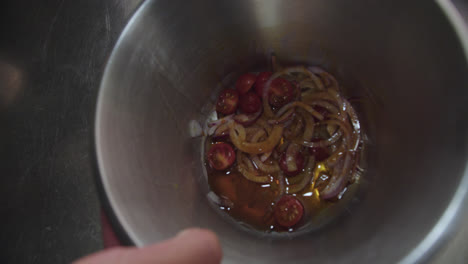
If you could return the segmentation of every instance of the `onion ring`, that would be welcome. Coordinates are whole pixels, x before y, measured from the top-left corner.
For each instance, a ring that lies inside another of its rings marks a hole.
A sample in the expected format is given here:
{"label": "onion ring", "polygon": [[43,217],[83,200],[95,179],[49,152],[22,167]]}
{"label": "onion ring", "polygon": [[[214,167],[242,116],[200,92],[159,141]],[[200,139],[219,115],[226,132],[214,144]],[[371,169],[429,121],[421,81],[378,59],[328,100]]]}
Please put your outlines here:
{"label": "onion ring", "polygon": [[257,124],[264,128],[267,133],[267,134],[271,134],[272,130],[272,125],[268,124],[268,122],[266,120],[262,119],[258,119],[257,122]]}
{"label": "onion ring", "polygon": [[[240,173],[247,179],[254,182],[259,183],[267,183],[271,181],[271,177],[266,175],[258,175],[257,172],[252,169],[248,168],[244,163],[244,158],[245,158],[242,152],[241,151],[237,151],[237,168]],[[250,164],[253,168],[252,164],[250,162]]]}
{"label": "onion ring", "polygon": [[233,119],[238,123],[244,126],[249,126],[255,123],[257,120],[261,115],[263,111],[263,110],[261,107],[260,110],[255,113],[251,114],[239,114],[234,116]]}
{"label": "onion ring", "polygon": [[273,151],[268,151],[270,152],[263,153],[261,157],[260,158],[261,161],[264,162],[271,156],[272,152]]}
{"label": "onion ring", "polygon": [[291,145],[290,143],[285,153],[286,157],[286,162],[287,170],[290,171],[296,171],[298,170],[296,162],[296,156],[298,153],[300,148],[299,145],[292,143]]}
{"label": "onion ring", "polygon": [[217,127],[217,128],[213,134],[212,137],[215,139],[221,139],[229,136],[229,132],[230,128],[229,126],[229,122],[231,122],[231,120],[227,122],[218,126]]}
{"label": "onion ring", "polygon": [[349,174],[351,162],[353,154],[349,152],[347,152],[344,159],[343,166],[340,171],[338,175],[334,174],[331,176],[330,181],[328,184],[321,193],[321,197],[324,199],[328,199],[332,198],[336,196],[345,188],[349,178]]}
{"label": "onion ring", "polygon": [[230,136],[231,140],[236,147],[240,150],[247,153],[254,154],[259,154],[268,152],[273,150],[281,138],[282,137],[283,127],[279,125],[275,125],[272,130],[271,134],[269,136],[265,141],[252,143],[253,142],[246,142],[244,137],[242,140],[240,133],[239,136],[236,132],[236,128],[240,126],[243,128],[240,124],[230,123]]}
{"label": "onion ring", "polygon": [[[263,160],[262,162],[258,156],[259,155],[251,155],[252,161],[257,168],[264,172],[269,173],[274,173],[280,170],[280,169],[277,163],[274,163],[270,165],[266,164],[265,165]],[[265,131],[264,130],[260,130],[252,137],[251,142],[257,142],[261,137],[265,135]]]}
{"label": "onion ring", "polygon": [[303,117],[305,121],[305,127],[302,139],[305,141],[309,141],[312,140],[314,132],[315,126],[315,122],[311,115],[306,114],[308,113],[303,113]]}
{"label": "onion ring", "polygon": [[318,112],[311,106],[302,102],[298,101],[294,101],[294,102],[289,103],[284,106],[278,111],[277,115],[281,115],[288,110],[295,107],[300,107],[305,110],[311,114],[316,118],[319,120],[323,120],[324,118],[322,114]]}
{"label": "onion ring", "polygon": [[286,187],[286,192],[287,194],[296,193],[304,189],[307,185],[311,183],[315,165],[315,161],[313,156],[311,156],[308,161],[307,165],[305,168],[304,172],[293,178],[299,177],[301,178],[300,182],[296,184]]}
{"label": "onion ring", "polygon": [[232,119],[234,115],[230,114],[232,115],[229,115],[217,120],[209,121],[207,124],[207,126],[211,128],[211,127],[219,125],[228,121]]}
{"label": "onion ring", "polygon": [[[295,110],[296,109],[292,108],[287,111],[281,116],[280,116],[276,119],[272,119],[268,120],[268,123],[272,125],[284,123],[291,119],[293,116],[295,112]],[[278,117],[278,114],[277,115]]]}
{"label": "onion ring", "polygon": [[255,156],[252,156],[252,161],[258,169],[266,173],[275,173],[279,171],[280,169],[277,163],[274,163],[270,165],[263,163],[257,155],[253,155]]}
{"label": "onion ring", "polygon": [[338,90],[339,90],[339,84],[335,77],[326,71],[321,68],[316,66],[311,66],[313,67],[308,67],[308,71],[309,70],[314,73],[331,82],[332,84],[332,86],[327,88],[334,88]]}
{"label": "onion ring", "polygon": [[231,141],[233,137],[241,141],[245,141],[246,139],[246,133],[245,129],[242,125],[231,122],[230,124],[229,122],[230,132]]}
{"label": "onion ring", "polygon": [[320,124],[325,124],[334,125],[338,126],[341,130],[342,131],[339,130],[329,138],[315,142],[308,141],[304,140],[300,141],[296,141],[296,143],[298,143],[304,146],[312,148],[317,147],[326,147],[335,143],[344,135],[349,140],[346,142],[350,142],[351,133],[347,125],[339,120],[326,120],[319,123]]}

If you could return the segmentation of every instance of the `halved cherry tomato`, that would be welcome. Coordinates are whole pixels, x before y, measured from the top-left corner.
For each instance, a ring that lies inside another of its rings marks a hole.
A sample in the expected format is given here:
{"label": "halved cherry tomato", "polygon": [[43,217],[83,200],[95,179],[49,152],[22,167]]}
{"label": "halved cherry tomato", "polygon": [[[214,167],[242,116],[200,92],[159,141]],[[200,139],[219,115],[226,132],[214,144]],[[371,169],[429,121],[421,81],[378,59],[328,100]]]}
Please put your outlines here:
{"label": "halved cherry tomato", "polygon": [[277,78],[272,81],[271,86],[269,90],[269,103],[274,106],[277,107],[281,107],[290,102],[294,99],[294,97],[295,91],[293,86],[288,80],[281,78]]}
{"label": "halved cherry tomato", "polygon": [[234,163],[236,156],[232,146],[226,143],[219,142],[213,145],[212,145],[207,154],[207,159],[210,165],[213,169],[220,170],[224,170],[228,168]]}
{"label": "halved cherry tomato", "polygon": [[302,204],[298,199],[293,196],[289,195],[285,195],[275,204],[274,214],[275,218],[279,225],[286,227],[291,227],[298,223],[302,218],[304,212],[304,208]]}
{"label": "halved cherry tomato", "polygon": [[291,177],[296,175],[300,173],[303,169],[305,165],[305,160],[303,154],[299,152],[296,153],[295,157],[291,157],[293,158],[296,165],[297,170],[290,170],[288,167],[286,150],[281,156],[279,161],[279,165],[281,169],[285,174],[287,176]]}
{"label": "halved cherry tomato", "polygon": [[251,73],[247,73],[242,75],[237,79],[235,86],[237,90],[240,94],[244,94],[248,92],[252,87],[256,80],[257,76]]}
{"label": "halved cherry tomato", "polygon": [[269,78],[271,77],[272,73],[273,72],[261,72],[257,77],[256,81],[254,85],[255,91],[256,92],[258,96],[262,97],[263,95],[263,93],[264,87]]}
{"label": "halved cherry tomato", "polygon": [[223,114],[228,115],[234,113],[237,109],[239,101],[239,93],[237,90],[231,89],[224,89],[220,94],[217,101],[216,106],[216,111]]}
{"label": "halved cherry tomato", "polygon": [[239,106],[241,111],[248,114],[255,113],[259,111],[261,107],[262,106],[261,101],[259,96],[253,92],[247,92],[249,93],[240,96],[240,101]]}
{"label": "halved cherry tomato", "polygon": [[314,156],[316,161],[323,161],[329,157],[330,155],[330,153],[328,149],[323,147],[312,147],[314,148],[309,148],[309,153]]}

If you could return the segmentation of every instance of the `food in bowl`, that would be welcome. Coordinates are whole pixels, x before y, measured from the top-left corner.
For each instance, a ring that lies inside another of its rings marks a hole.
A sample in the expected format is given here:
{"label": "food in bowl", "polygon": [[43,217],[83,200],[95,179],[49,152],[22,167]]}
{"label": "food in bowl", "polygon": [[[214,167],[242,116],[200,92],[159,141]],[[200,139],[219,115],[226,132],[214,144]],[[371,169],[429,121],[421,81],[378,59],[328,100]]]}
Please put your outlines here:
{"label": "food in bowl", "polygon": [[250,72],[241,75],[232,87],[225,88],[219,93],[216,105],[216,118],[207,120],[206,132],[205,157],[208,181],[218,206],[237,221],[261,231],[273,232],[293,232],[305,226],[327,207],[339,202],[346,195],[349,185],[358,183],[363,171],[360,165],[362,145],[362,133],[359,118],[351,103],[343,96],[340,85],[333,75],[319,67],[296,66],[283,68],[275,64],[272,71]]}

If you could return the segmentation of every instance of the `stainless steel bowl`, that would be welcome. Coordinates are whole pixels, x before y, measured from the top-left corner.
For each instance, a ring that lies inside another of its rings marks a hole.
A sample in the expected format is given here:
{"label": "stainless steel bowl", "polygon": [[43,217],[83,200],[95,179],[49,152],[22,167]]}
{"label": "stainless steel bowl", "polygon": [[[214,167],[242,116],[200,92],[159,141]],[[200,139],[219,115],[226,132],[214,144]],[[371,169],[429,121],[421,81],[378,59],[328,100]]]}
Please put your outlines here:
{"label": "stainless steel bowl", "polygon": [[[183,228],[197,226],[213,229],[220,237],[227,263],[411,263],[425,260],[456,226],[456,220],[468,187],[467,165],[468,83],[466,52],[467,42],[459,17],[448,2],[386,1],[290,1],[268,0],[210,1],[161,1],[145,1],[126,28],[110,59],[101,85],[96,120],[96,148],[101,179],[113,212],[129,237],[138,246],[167,238]],[[274,51],[281,60],[288,62],[321,65],[335,73],[347,89],[347,96],[363,96],[367,99],[360,108],[361,118],[365,121],[370,150],[368,172],[364,178],[362,192],[352,200],[349,211],[319,231],[288,239],[274,239],[267,235],[260,236],[239,230],[211,208],[206,197],[208,189],[202,170],[200,139],[191,139],[188,126],[191,120],[200,120],[215,99],[214,92],[219,85],[242,72],[267,65],[268,54]]]}

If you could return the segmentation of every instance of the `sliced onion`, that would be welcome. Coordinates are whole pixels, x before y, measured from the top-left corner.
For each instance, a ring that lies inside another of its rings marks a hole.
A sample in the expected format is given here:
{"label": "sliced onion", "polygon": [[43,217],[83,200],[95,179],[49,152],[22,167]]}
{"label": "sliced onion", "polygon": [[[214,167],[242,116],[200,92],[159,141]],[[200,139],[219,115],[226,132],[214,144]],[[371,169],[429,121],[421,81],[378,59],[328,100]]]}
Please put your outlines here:
{"label": "sliced onion", "polygon": [[332,89],[327,89],[328,93],[334,98],[338,106],[339,113],[337,114],[342,117],[341,118],[342,121],[346,121],[347,116],[346,111],[347,113],[347,104],[344,103],[344,100],[336,90]]}
{"label": "sliced onion", "polygon": [[[288,185],[294,185],[300,183],[303,179],[305,175],[304,173],[301,173],[297,175],[297,176],[285,178],[286,181]],[[312,155],[311,157],[313,157]]]}
{"label": "sliced onion", "polygon": [[259,131],[261,130],[266,131],[262,128],[264,127],[261,127],[256,124],[253,125],[245,128],[246,132],[247,135],[251,135],[251,136],[255,134]]}
{"label": "sliced onion", "polygon": [[251,172],[255,172],[256,170],[254,166],[252,161],[247,157],[244,155],[241,156],[243,162]]}
{"label": "sliced onion", "polygon": [[318,91],[318,87],[316,85],[313,81],[309,79],[306,79],[302,81],[298,84],[300,90],[302,91],[308,89],[310,89],[315,92]]}
{"label": "sliced onion", "polygon": [[329,135],[334,135],[337,131],[337,126],[333,125],[327,125],[327,127],[326,128]]}
{"label": "sliced onion", "polygon": [[291,119],[287,119],[285,123],[283,125],[284,128],[287,128],[293,124],[293,118],[289,118]]}
{"label": "sliced onion", "polygon": [[[319,100],[323,100],[335,103],[337,103],[335,98],[328,93],[330,92],[318,92],[318,93],[306,91],[301,94],[301,98],[303,102],[308,103]],[[337,106],[339,105],[337,104],[336,104]]]}
{"label": "sliced onion", "polygon": [[326,120],[319,123],[320,124],[325,124],[334,125],[338,126],[341,130],[339,130],[329,138],[315,142],[305,141],[305,140],[298,142],[300,144],[304,146],[313,148],[316,147],[326,147],[333,144],[339,140],[343,135],[343,133],[348,140],[347,143],[350,143],[351,133],[349,128],[346,124],[339,120]]}
{"label": "sliced onion", "polygon": [[260,160],[263,162],[264,162],[271,156],[272,152],[273,151],[269,151],[269,152],[264,153],[260,156]]}
{"label": "sliced onion", "polygon": [[308,103],[312,106],[319,106],[324,108],[328,111],[333,114],[337,114],[339,111],[337,107],[330,103],[324,100],[316,100],[318,101],[313,101]]}
{"label": "sliced onion", "polygon": [[273,150],[276,146],[282,137],[283,127],[279,125],[275,125],[272,130],[271,134],[269,136],[265,141],[253,143],[251,142],[246,142],[245,139],[240,138],[240,135],[236,131],[236,127],[241,126],[241,125],[234,123],[230,123],[230,136],[231,140],[236,147],[240,150],[247,153],[254,154],[259,154],[268,152]]}
{"label": "sliced onion", "polygon": [[258,142],[259,139],[266,134],[264,129],[260,129],[254,134],[253,134],[251,139],[249,140],[252,142]]}
{"label": "sliced onion", "polygon": [[295,144],[290,144],[287,149],[285,155],[286,155],[286,159],[287,171],[292,172],[293,172],[298,170],[296,162],[297,162],[296,157],[299,151],[299,145]]}
{"label": "sliced onion", "polygon": [[[258,155],[251,155],[252,161],[257,168],[264,172],[269,173],[274,173],[279,171],[280,169],[277,163],[276,162],[270,165],[266,164],[264,164],[264,161],[261,161]],[[252,136],[251,142],[257,142],[260,138],[266,134],[264,130],[263,129],[261,130]]]}
{"label": "sliced onion", "polygon": [[229,122],[219,125],[215,131],[212,136],[213,138],[218,140],[221,139],[225,138],[229,136],[230,126]]}
{"label": "sliced onion", "polygon": [[351,164],[353,153],[348,151],[345,155],[344,159],[343,166],[339,172],[335,173],[331,176],[330,181],[323,191],[321,193],[321,197],[324,199],[329,199],[337,196],[346,186],[348,182]]}
{"label": "sliced onion", "polygon": [[338,172],[334,172],[328,184],[322,192],[322,198],[327,199],[332,198],[339,194],[346,186],[348,182],[351,167],[353,158],[354,160],[355,151],[349,151],[349,145],[347,145],[351,143],[351,136],[346,124],[337,120],[326,120],[329,121],[333,121],[334,124],[338,125],[343,132],[343,140],[342,145],[337,150],[344,149],[343,153],[344,157],[343,166]]}
{"label": "sliced onion", "polygon": [[272,130],[272,125],[268,124],[268,122],[262,118],[257,120],[257,124],[264,128],[267,133],[267,134],[271,134]]}
{"label": "sliced onion", "polygon": [[281,115],[290,109],[296,107],[300,107],[305,110],[311,114],[316,118],[319,120],[323,120],[324,118],[322,114],[318,112],[311,106],[302,102],[298,101],[294,101],[294,102],[289,103],[284,106],[278,111],[277,115]]}
{"label": "sliced onion", "polygon": [[345,148],[344,144],[341,144],[340,146],[336,148],[336,150],[323,162],[329,167],[333,167],[337,164],[338,160],[339,162],[344,155],[345,149]]}
{"label": "sliced onion", "polygon": [[349,115],[350,116],[351,122],[356,132],[360,133],[360,122],[359,122],[357,114],[354,109],[349,102],[345,99],[343,99],[343,102],[346,106],[347,112]]}
{"label": "sliced onion", "polygon": [[339,90],[339,84],[335,77],[329,73],[318,67],[314,66],[312,67],[307,68],[312,72],[319,75],[324,79],[330,81],[332,84],[332,86],[328,88],[333,88]]}
{"label": "sliced onion", "polygon": [[[276,199],[280,199],[285,193],[286,192],[285,179],[284,173],[281,171],[279,171],[277,175],[278,185],[279,189],[279,193]],[[277,200],[275,202],[276,204]]]}
{"label": "sliced onion", "polygon": [[302,190],[309,184],[310,184],[312,179],[314,170],[315,162],[313,156],[311,156],[308,161],[307,165],[305,168],[304,172],[300,173],[299,175],[294,177],[294,178],[299,177],[301,178],[300,182],[296,184],[287,187],[286,189],[286,193],[289,194],[296,193]]}
{"label": "sliced onion", "polygon": [[[312,106],[319,106],[323,108],[329,112],[333,115],[333,114],[337,115],[339,113],[339,109],[334,105],[327,101],[322,99],[323,100],[313,100],[307,103],[310,104]],[[333,125],[328,125],[327,128],[328,133],[331,135],[335,132],[337,127]],[[341,120],[343,120],[344,119],[338,118]]]}
{"label": "sliced onion", "polygon": [[274,163],[270,165],[263,163],[257,155],[253,155],[255,156],[252,156],[252,160],[255,165],[257,168],[266,173],[275,173],[279,171],[280,169],[277,163]]}
{"label": "sliced onion", "polygon": [[[231,122],[229,123],[230,131],[229,133],[232,141],[232,138],[235,138],[240,141],[245,141],[246,139],[246,133],[245,129],[242,125],[234,123],[235,122]],[[236,125],[233,125],[234,124]]]}
{"label": "sliced onion", "polygon": [[290,67],[288,70],[288,74],[296,72],[297,73],[302,73],[306,75],[315,83],[316,87],[320,90],[324,90],[325,88],[322,82],[319,77],[318,78],[315,74],[304,67],[302,66],[297,66],[295,67]]}
{"label": "sliced onion", "polygon": [[278,156],[284,152],[285,152],[288,147],[290,143],[290,141],[284,141],[278,145],[276,149],[276,154],[280,154]]}
{"label": "sliced onion", "polygon": [[302,116],[298,116],[296,125],[292,130],[292,136],[295,137],[301,132],[304,127],[305,118]]}
{"label": "sliced onion", "polygon": [[209,136],[213,135],[218,127],[223,124],[227,123],[232,120],[233,116],[234,115],[230,115],[226,116],[221,119],[216,120],[207,122],[207,128],[208,128],[206,132]]}
{"label": "sliced onion", "polygon": [[260,110],[255,113],[251,114],[238,114],[233,117],[234,120],[238,123],[244,126],[249,126],[255,123],[257,120],[261,115],[263,111],[263,110],[261,107]]}
{"label": "sliced onion", "polygon": [[216,120],[209,121],[207,124],[208,127],[211,128],[215,126],[221,125],[221,124],[225,123],[233,118],[234,115],[232,114],[230,115],[228,115],[220,119]]}
{"label": "sliced onion", "polygon": [[327,139],[321,140],[316,142],[306,141],[305,140],[301,141],[295,141],[298,143],[304,146],[311,148],[322,147],[326,147],[335,143],[341,138],[342,134],[343,133],[339,130],[332,135],[332,136]]}
{"label": "sliced onion", "polygon": [[361,129],[359,120],[357,114],[354,109],[349,102],[345,99],[343,99],[343,101],[346,106],[347,112],[349,116],[354,129],[354,139],[350,147],[351,147],[352,150],[357,150],[360,141]]}
{"label": "sliced onion", "polygon": [[[304,128],[304,119],[302,115],[302,113],[298,114],[297,113],[293,116],[295,117],[289,121],[285,123],[285,130],[283,134],[284,140],[291,140],[296,138],[301,134],[302,136],[302,132]],[[291,123],[291,126],[287,126],[289,125],[286,123]]]}
{"label": "sliced onion", "polygon": [[242,152],[238,150],[237,155],[237,168],[240,173],[247,179],[254,182],[259,183],[267,183],[271,181],[271,177],[267,175],[260,175],[254,170],[248,168],[244,163],[243,159],[244,157]]}
{"label": "sliced onion", "polygon": [[303,116],[306,125],[305,126],[303,137],[304,142],[305,141],[309,141],[312,140],[314,132],[315,126],[315,122],[312,116],[306,113],[304,113]]}
{"label": "sliced onion", "polygon": [[282,115],[280,116],[276,119],[272,119],[268,120],[268,123],[272,125],[285,123],[287,121],[292,119],[294,115],[295,111],[295,109],[293,108],[291,108]]}

